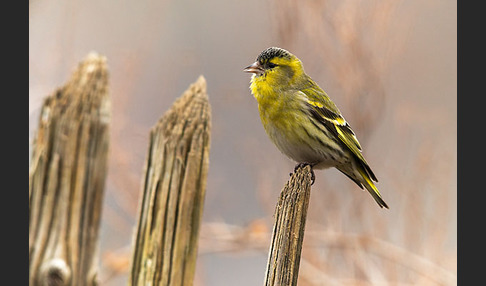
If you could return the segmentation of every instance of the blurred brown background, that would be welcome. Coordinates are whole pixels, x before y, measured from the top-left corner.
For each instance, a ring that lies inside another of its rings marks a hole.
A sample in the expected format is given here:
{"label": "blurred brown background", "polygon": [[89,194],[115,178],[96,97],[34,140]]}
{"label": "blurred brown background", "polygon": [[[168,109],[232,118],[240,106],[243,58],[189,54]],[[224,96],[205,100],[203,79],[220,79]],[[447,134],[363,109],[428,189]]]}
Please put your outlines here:
{"label": "blurred brown background", "polygon": [[198,1],[71,1],[39,0],[29,2],[29,139],[34,137],[42,99],[64,83],[77,64],[92,50],[108,58],[112,104],[110,160],[101,228],[100,255],[100,279],[102,285],[122,285],[126,282],[149,130],[182,92],[202,74],[206,77],[212,112],[212,140],[208,181],[195,285],[262,285],[272,224],[272,216],[278,194],[295,166],[273,146],[261,126],[256,103],[249,90],[249,75],[242,72],[268,46],[278,46],[289,50],[302,60],[307,73],[326,90],[356,132],[368,161],[380,181],[378,187],[391,210],[381,210],[369,195],[335,169],[316,171],[316,181],[312,190],[298,285],[452,285],[456,283],[457,267],[457,142],[457,1],[358,1],[354,0],[310,1],[271,0],[224,1],[220,0]]}

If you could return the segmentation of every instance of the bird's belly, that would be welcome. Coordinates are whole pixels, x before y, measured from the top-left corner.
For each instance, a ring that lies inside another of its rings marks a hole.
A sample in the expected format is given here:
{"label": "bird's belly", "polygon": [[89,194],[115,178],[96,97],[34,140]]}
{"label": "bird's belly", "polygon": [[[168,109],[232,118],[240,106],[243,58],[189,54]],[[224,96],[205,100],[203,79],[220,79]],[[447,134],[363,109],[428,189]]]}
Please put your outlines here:
{"label": "bird's belly", "polygon": [[325,134],[318,130],[307,130],[303,125],[299,125],[294,123],[288,126],[282,124],[278,125],[274,124],[266,124],[265,129],[270,138],[280,151],[291,159],[298,163],[306,163],[315,164],[315,169],[323,169],[336,166],[345,163],[345,161],[349,160],[348,156],[341,151],[342,150],[338,144],[328,139],[325,139]]}

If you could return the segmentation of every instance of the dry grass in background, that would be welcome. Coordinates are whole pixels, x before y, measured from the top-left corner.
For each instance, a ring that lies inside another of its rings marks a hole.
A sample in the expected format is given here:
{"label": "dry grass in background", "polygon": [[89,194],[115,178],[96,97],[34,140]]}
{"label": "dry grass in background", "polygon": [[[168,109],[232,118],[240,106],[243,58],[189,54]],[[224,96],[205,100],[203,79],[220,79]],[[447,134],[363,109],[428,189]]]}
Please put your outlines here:
{"label": "dry grass in background", "polygon": [[[307,232],[300,280],[302,285],[450,285],[456,284],[456,252],[446,244],[453,234],[448,226],[453,204],[450,190],[454,183],[454,167],[448,163],[454,162],[453,154],[440,158],[443,154],[427,135],[417,139],[402,130],[392,130],[405,140],[402,153],[392,168],[379,168],[378,178],[386,178],[389,183],[386,187],[378,185],[392,209],[398,210],[398,216],[391,219],[384,219],[391,214],[366,210],[370,205],[363,205],[362,198],[354,199],[349,206],[350,193],[338,197],[317,210],[324,216],[331,217],[324,225],[309,225],[308,229],[320,229],[316,232]],[[406,42],[407,30],[412,23],[402,23],[400,28],[395,20],[400,16],[402,1],[306,1],[307,6],[295,1],[273,1],[274,20],[282,45],[303,54],[321,57],[310,64],[314,79],[331,78],[340,101],[338,105],[357,133],[360,140],[368,146],[374,131],[384,118],[384,111],[389,97],[383,84],[390,66],[400,57],[402,44]],[[347,233],[342,225],[350,221],[362,225],[363,233]],[[383,154],[373,156],[373,166],[383,166],[387,156]],[[344,192],[342,185],[325,184],[326,192]],[[332,205],[346,206],[350,208],[337,208]],[[317,196],[314,190],[314,201]]]}

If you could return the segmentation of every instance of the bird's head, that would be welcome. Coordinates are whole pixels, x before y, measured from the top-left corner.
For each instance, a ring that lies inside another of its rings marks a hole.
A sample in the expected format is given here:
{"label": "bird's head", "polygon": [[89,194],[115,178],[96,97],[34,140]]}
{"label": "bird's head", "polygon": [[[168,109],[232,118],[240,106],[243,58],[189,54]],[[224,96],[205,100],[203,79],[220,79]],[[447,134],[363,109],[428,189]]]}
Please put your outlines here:
{"label": "bird's head", "polygon": [[293,84],[303,75],[304,71],[301,61],[295,56],[286,50],[275,47],[270,47],[261,52],[254,63],[243,70],[246,72],[253,73],[252,79],[263,84],[267,84],[276,87],[284,88]]}

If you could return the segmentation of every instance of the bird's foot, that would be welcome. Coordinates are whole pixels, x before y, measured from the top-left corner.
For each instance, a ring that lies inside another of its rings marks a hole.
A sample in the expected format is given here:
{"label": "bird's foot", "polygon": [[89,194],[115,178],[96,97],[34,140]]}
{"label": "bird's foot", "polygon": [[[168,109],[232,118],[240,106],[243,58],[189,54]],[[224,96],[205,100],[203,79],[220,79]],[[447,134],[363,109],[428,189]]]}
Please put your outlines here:
{"label": "bird's foot", "polygon": [[[294,173],[300,168],[302,168],[308,165],[310,166],[311,170],[311,185],[313,185],[315,181],[315,175],[313,169],[314,164],[306,163],[298,163],[294,168]],[[292,173],[289,174],[292,175]]]}

